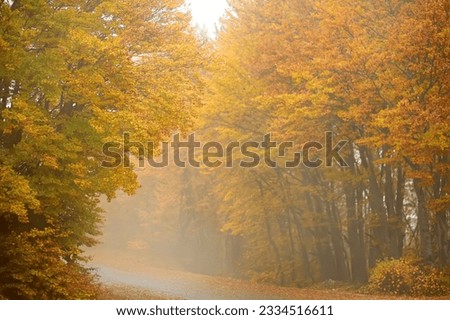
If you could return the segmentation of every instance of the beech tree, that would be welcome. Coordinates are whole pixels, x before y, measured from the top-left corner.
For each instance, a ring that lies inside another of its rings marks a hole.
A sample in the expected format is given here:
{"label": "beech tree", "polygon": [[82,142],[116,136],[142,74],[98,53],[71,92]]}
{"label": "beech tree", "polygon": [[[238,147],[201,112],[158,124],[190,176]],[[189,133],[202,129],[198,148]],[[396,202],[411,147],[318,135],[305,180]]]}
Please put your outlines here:
{"label": "beech tree", "polygon": [[[381,260],[411,255],[425,263],[442,267],[448,265],[448,125],[449,121],[448,108],[448,5],[447,1],[295,1],[233,1],[215,48],[215,59],[211,67],[206,98],[207,129],[215,131],[222,141],[260,140],[269,131],[277,141],[294,141],[298,146],[308,141],[322,141],[325,132],[331,132],[336,139],[349,141],[343,153],[347,166],[342,167],[335,163],[330,167],[288,169],[281,165],[277,168],[233,169],[233,178],[227,173],[217,173],[217,195],[224,203],[221,211],[227,221],[224,230],[248,240],[244,245],[250,261],[260,260],[261,265],[243,264],[249,274],[257,274],[277,282],[316,281],[323,279],[351,280],[362,283],[368,280],[368,270]],[[281,164],[286,163],[275,154],[274,158]]]}
{"label": "beech tree", "polygon": [[103,143],[121,141],[123,132],[130,132],[136,140],[158,142],[174,130],[187,128],[198,100],[200,60],[199,45],[189,25],[190,19],[180,0],[156,1],[40,1],[16,0],[0,2],[0,220],[0,295],[7,298],[91,298],[96,291],[88,285],[93,280],[80,263],[85,260],[81,247],[94,245],[100,221],[99,197],[104,195],[111,200],[119,189],[131,195],[138,186],[133,169],[120,166],[114,169],[103,168],[100,164],[106,157],[102,152]]}

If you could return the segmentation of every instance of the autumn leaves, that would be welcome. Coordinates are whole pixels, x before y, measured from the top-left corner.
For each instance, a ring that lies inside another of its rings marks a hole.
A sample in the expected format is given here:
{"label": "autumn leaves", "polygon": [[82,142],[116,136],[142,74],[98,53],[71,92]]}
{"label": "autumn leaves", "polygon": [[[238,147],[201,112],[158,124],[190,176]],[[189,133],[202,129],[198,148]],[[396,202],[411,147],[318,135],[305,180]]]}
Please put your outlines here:
{"label": "autumn leaves", "polygon": [[306,282],[329,278],[365,282],[370,268],[384,258],[416,257],[420,260],[443,267],[449,263],[449,244],[448,240],[450,120],[449,106],[449,1],[340,1],[328,0],[306,1],[262,1],[231,1],[233,12],[225,19],[223,30],[218,39],[207,87],[205,114],[207,118],[204,135],[230,139],[251,139],[265,132],[271,132],[274,140],[288,140],[300,144],[305,141],[316,141],[326,132],[332,132],[335,139],[349,141],[343,155],[348,167],[299,168],[295,170],[259,168],[247,171],[235,169],[234,174],[216,172],[211,174],[217,197],[221,201],[220,214],[224,221],[222,230],[243,240],[235,250],[243,253],[240,262],[240,271],[258,278],[279,282]]}
{"label": "autumn leaves", "polygon": [[[231,170],[209,169],[183,172],[179,180],[183,187],[172,190],[183,226],[182,235],[224,259],[220,263],[228,273],[284,284],[303,284],[326,279],[366,282],[369,269],[382,259],[409,256],[440,267],[448,266],[449,168],[450,133],[449,94],[449,4],[447,0],[388,1],[282,0],[230,1],[232,11],[225,17],[222,31],[214,44],[197,38],[180,0],[72,1],[0,1],[0,295],[9,298],[91,298],[96,292],[89,285],[90,277],[81,266],[83,246],[94,245],[101,217],[98,205],[101,195],[111,200],[119,189],[131,194],[138,186],[132,167],[102,168],[100,162],[112,160],[101,150],[106,143],[122,144],[124,132],[138,143],[166,141],[174,132],[196,130],[200,141],[216,141],[222,147],[234,142],[259,141],[270,132],[270,141],[248,158],[244,153],[230,159]],[[252,158],[272,164],[285,157],[296,160],[295,150],[286,145],[281,155],[273,146],[273,141],[285,141],[308,148],[310,166],[254,166],[240,169],[238,164]],[[328,149],[341,166],[330,166],[330,156],[322,159],[328,166],[317,165],[319,144],[327,131],[326,140],[335,139]],[[205,241],[201,234],[209,234],[218,241]],[[141,152],[139,145],[124,151]],[[80,275],[85,282],[75,285]]]}
{"label": "autumn leaves", "polygon": [[198,106],[200,68],[201,64],[197,40],[191,27],[189,17],[180,7],[184,3],[178,0],[122,1],[73,1],[18,0],[0,2],[0,193],[0,295],[7,298],[89,298],[95,296],[95,288],[90,285],[92,278],[82,266],[84,259],[82,247],[95,245],[101,216],[98,204],[101,196],[112,199],[118,190],[133,194],[138,185],[132,168],[105,169],[98,165],[105,158],[101,152],[103,143],[119,140],[123,131],[131,132],[142,141],[160,141],[174,130],[189,126],[192,113]]}

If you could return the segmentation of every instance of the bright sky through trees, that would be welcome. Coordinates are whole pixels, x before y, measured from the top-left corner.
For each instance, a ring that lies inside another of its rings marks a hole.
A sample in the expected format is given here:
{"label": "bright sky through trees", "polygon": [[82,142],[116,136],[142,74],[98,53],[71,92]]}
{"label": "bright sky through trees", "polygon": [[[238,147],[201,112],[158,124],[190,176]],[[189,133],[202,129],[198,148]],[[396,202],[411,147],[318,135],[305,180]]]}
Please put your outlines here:
{"label": "bright sky through trees", "polygon": [[214,36],[215,32],[215,27],[219,22],[220,17],[223,15],[227,6],[227,0],[186,0],[186,2],[190,7],[192,11],[193,23],[201,28],[205,28],[208,32],[208,36]]}

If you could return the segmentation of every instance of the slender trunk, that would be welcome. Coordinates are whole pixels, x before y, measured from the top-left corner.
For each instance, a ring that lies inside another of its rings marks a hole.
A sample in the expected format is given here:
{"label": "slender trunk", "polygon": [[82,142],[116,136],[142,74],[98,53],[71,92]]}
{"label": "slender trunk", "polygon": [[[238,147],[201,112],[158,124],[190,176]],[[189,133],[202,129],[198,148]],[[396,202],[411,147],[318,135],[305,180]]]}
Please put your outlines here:
{"label": "slender trunk", "polygon": [[[444,269],[447,266],[448,262],[449,247],[448,242],[448,233],[449,229],[448,225],[447,210],[443,209],[436,212],[436,219],[435,223],[436,235],[438,254],[439,266]],[[439,174],[436,173],[434,176],[434,197],[436,200],[444,198],[445,193],[446,179]],[[439,162],[444,163],[446,160],[445,156],[439,159]]]}
{"label": "slender trunk", "polygon": [[331,239],[334,253],[336,269],[336,280],[347,281],[349,280],[348,265],[347,267],[345,256],[345,252],[343,240],[341,232],[342,228],[339,217],[339,214],[336,206],[334,202],[327,204],[327,211],[330,223]]}
{"label": "slender trunk", "polygon": [[445,211],[441,211],[436,214],[436,224],[438,245],[439,263],[440,268],[445,268],[449,263],[449,255],[448,235],[449,229],[448,225],[447,212]]}
{"label": "slender trunk", "polygon": [[[389,239],[389,256],[396,259],[400,258],[402,254],[403,240],[403,233],[402,226],[403,228],[402,217],[402,211],[397,210],[402,208],[402,204],[398,203],[403,201],[403,185],[402,183],[403,177],[398,175],[397,188],[397,198],[395,196],[393,178],[392,179],[393,173],[392,168],[389,164],[385,166],[385,201],[388,215]],[[400,206],[399,209],[395,207]]]}
{"label": "slender trunk", "polygon": [[300,224],[296,217],[297,209],[294,203],[290,187],[289,181],[286,180],[281,170],[277,169],[276,171],[282,193],[283,200],[287,205],[288,209],[287,210],[288,230],[289,242],[291,250],[291,279],[297,279],[296,252],[295,248],[296,248],[293,234],[292,230],[295,225],[298,236],[299,241],[298,246],[301,252],[299,253],[304,261],[304,269],[308,277],[311,277],[311,273],[310,268],[308,255],[302,238],[302,230],[299,226]]}
{"label": "slender trunk", "polygon": [[429,214],[427,209],[426,202],[425,193],[423,188],[420,184],[419,179],[415,178],[413,181],[415,191],[417,198],[417,226],[419,234],[419,247],[421,259],[425,262],[432,262],[432,247],[430,225],[429,218]]}
{"label": "slender trunk", "polygon": [[316,239],[315,239],[321,270],[322,279],[325,280],[332,279],[336,279],[337,269],[335,262],[336,261],[334,253],[331,247],[330,240],[330,231],[327,227],[329,223],[323,204],[321,199],[314,195],[313,199],[315,216],[317,217],[315,220],[316,224],[315,231]]}
{"label": "slender trunk", "polygon": [[305,240],[303,236],[304,232],[303,228],[302,228],[299,220],[300,216],[294,212],[293,214],[294,222],[296,227],[299,246],[301,259],[302,263],[302,270],[304,271],[306,278],[310,280],[314,280],[311,270],[310,260],[309,257],[307,249],[305,244]]}
{"label": "slender trunk", "polygon": [[[270,225],[269,216],[267,210],[265,206],[263,206],[263,211],[264,219],[266,230],[267,238],[270,246],[274,254],[274,256],[277,266],[277,280],[278,284],[283,285],[285,281],[285,278],[282,267],[282,261],[281,256],[275,241],[272,234],[271,223]],[[265,197],[265,195],[263,187],[260,181],[258,181],[259,190],[260,190],[261,199],[264,201]]]}
{"label": "slender trunk", "polygon": [[396,242],[397,244],[397,252],[395,257],[399,258],[403,256],[403,250],[405,234],[405,224],[403,212],[404,202],[405,177],[403,169],[400,165],[397,169],[396,199],[395,206],[396,221],[398,229]]}
{"label": "slender trunk", "polygon": [[296,256],[295,247],[292,230],[291,213],[289,209],[287,213],[288,231],[288,232],[290,251],[290,261],[291,275],[291,279],[293,282],[296,278]]}
{"label": "slender trunk", "polygon": [[374,164],[370,152],[367,148],[361,148],[361,160],[369,175],[369,205],[371,209],[371,215],[369,219],[370,235],[371,233],[369,252],[369,267],[373,267],[376,263],[378,261],[382,259],[386,256],[388,243],[388,233],[386,209],[384,205],[384,198],[377,181]]}
{"label": "slender trunk", "polygon": [[355,203],[356,204],[355,192],[352,187],[346,186],[348,187],[344,187],[344,191],[346,200],[347,218],[348,239],[350,251],[351,265],[351,277],[353,282],[358,283],[365,283],[368,278],[367,273],[366,260],[364,246],[361,246],[361,242],[359,230],[359,223],[356,213]]}
{"label": "slender trunk", "polygon": [[[351,280],[356,283],[366,283],[368,278],[367,271],[364,237],[364,228],[361,213],[362,209],[357,211],[356,205],[358,204],[358,209],[362,204],[362,193],[359,187],[355,188],[350,182],[344,182],[343,189],[346,201],[347,221],[348,242],[350,251],[350,258]],[[356,173],[355,167],[356,167],[353,151],[346,160],[355,176]]]}
{"label": "slender trunk", "polygon": [[365,211],[365,200],[363,196],[363,189],[360,185],[356,189],[356,211],[358,243],[361,254],[359,257],[359,263],[363,271],[361,271],[362,273],[361,279],[365,280],[362,282],[367,282],[368,278],[368,264],[366,250],[366,243],[365,222],[364,217],[366,216]]}
{"label": "slender trunk", "polygon": [[[320,268],[320,280],[336,279],[336,268],[334,254],[330,242],[331,243],[329,226],[330,222],[324,207],[324,201],[315,193],[307,191],[305,194],[306,203],[308,210],[312,216],[313,225],[311,229],[312,234]],[[315,171],[309,170],[305,170],[303,173],[305,184],[311,186],[313,190],[322,187],[319,174]]]}

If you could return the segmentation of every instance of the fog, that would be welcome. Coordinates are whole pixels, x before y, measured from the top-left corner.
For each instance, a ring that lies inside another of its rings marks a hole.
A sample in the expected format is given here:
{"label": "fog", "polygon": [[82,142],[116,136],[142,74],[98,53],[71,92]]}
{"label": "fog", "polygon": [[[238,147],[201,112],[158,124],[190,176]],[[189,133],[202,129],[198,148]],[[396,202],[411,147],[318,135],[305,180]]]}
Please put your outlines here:
{"label": "fog", "polygon": [[99,244],[87,251],[96,264],[116,265],[125,266],[130,271],[137,270],[138,266],[144,266],[184,270],[204,274],[215,275],[224,273],[227,267],[224,261],[226,249],[224,252],[226,238],[220,231],[215,221],[211,219],[215,212],[209,217],[205,217],[197,207],[195,189],[189,190],[180,182],[187,179],[194,174],[199,174],[198,169],[188,168],[165,168],[161,169],[147,168],[135,170],[141,186],[134,195],[128,195],[122,192],[118,193],[117,197],[109,202],[103,199],[102,204],[104,221],[101,227],[102,235],[98,238]]}

